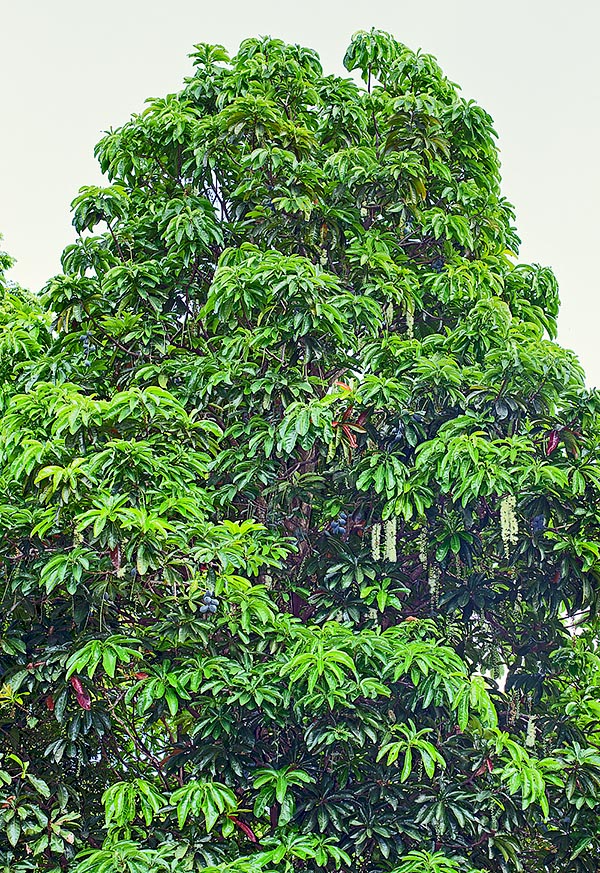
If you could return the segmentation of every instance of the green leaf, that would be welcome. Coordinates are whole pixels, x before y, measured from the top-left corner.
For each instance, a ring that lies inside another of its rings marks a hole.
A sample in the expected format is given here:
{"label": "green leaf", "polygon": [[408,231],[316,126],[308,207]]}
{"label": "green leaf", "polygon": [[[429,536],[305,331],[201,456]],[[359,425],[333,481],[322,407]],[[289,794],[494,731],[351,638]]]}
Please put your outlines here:
{"label": "green leaf", "polygon": [[29,782],[34,788],[37,792],[41,794],[44,798],[49,798],[51,794],[50,788],[47,783],[43,780],[29,773],[27,773],[26,777]]}
{"label": "green leaf", "polygon": [[6,830],[7,838],[11,846],[16,846],[20,838],[21,834],[21,824],[17,818],[13,818],[7,823]]}

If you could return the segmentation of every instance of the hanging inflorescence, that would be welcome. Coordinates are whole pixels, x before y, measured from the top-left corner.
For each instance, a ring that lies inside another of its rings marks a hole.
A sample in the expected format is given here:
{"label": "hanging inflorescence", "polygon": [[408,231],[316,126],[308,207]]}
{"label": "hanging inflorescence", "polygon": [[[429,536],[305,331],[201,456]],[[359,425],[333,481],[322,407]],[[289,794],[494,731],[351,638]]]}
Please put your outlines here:
{"label": "hanging inflorescence", "polygon": [[490,807],[490,827],[493,833],[498,830],[500,815],[500,810],[498,806],[497,802],[493,801]]}
{"label": "hanging inflorescence", "polygon": [[386,308],[385,313],[385,318],[387,326],[391,326],[393,322],[395,312],[393,303],[389,302]]}
{"label": "hanging inflorescence", "polygon": [[525,743],[525,747],[532,747],[535,745],[537,732],[536,729],[536,718],[534,715],[530,715],[528,719]]}
{"label": "hanging inflorescence", "polygon": [[397,518],[393,517],[387,520],[383,525],[378,522],[373,524],[371,528],[371,555],[374,561],[385,560],[393,563],[397,562]]}
{"label": "hanging inflorescence", "polygon": [[517,723],[521,716],[521,695],[513,688],[508,692],[509,702],[507,724],[510,729]]}
{"label": "hanging inflorescence", "polygon": [[493,679],[499,679],[504,673],[505,667],[502,655],[502,648],[498,645],[492,645],[492,646],[489,652],[489,664],[490,674]]}
{"label": "hanging inflorescence", "polygon": [[427,555],[427,546],[428,544],[427,531],[424,527],[420,532],[417,540],[418,546],[418,554],[419,560],[423,568],[426,569],[428,560]]}
{"label": "hanging inflorescence", "polygon": [[515,510],[516,506],[516,498],[512,495],[506,495],[501,499],[500,506],[500,516],[501,534],[506,556],[509,557],[510,553],[510,548],[516,544],[518,540],[518,522]]}
{"label": "hanging inflorescence", "polygon": [[385,523],[384,551],[383,556],[385,560],[394,563],[397,561],[397,548],[396,544],[397,532],[397,517],[390,517]]}
{"label": "hanging inflorescence", "polygon": [[371,555],[374,561],[379,561],[381,554],[381,533],[382,527],[380,523],[374,523],[371,528]]}
{"label": "hanging inflorescence", "polygon": [[431,603],[432,607],[436,607],[439,603],[440,589],[440,579],[441,575],[439,567],[435,564],[431,564],[428,569],[428,583],[431,599]]}
{"label": "hanging inflorescence", "polygon": [[454,555],[455,570],[455,574],[457,579],[461,579],[465,578],[464,568],[461,562],[458,554]]}

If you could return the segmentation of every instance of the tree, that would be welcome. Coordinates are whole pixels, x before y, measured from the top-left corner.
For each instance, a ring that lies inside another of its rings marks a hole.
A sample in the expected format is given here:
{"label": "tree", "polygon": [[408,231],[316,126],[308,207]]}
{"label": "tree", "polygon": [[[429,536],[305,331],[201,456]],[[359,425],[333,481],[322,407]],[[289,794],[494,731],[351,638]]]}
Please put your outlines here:
{"label": "tree", "polygon": [[0,443],[3,592],[2,856],[7,870],[137,871],[395,871],[401,873],[596,871],[600,854],[599,664],[595,635],[600,567],[598,394],[587,391],[576,358],[553,342],[559,299],[551,270],[518,263],[512,208],[502,197],[492,119],[445,78],[431,56],[410,51],[384,32],[356,33],[344,61],[363,81],[324,75],[316,52],[269,39],[247,39],[231,60],[222,46],[195,46],[195,71],[180,93],[149,101],[146,110],[102,139],[95,150],[109,184],[83,188],[73,204],[77,240],[63,252],[63,272],[46,285],[43,309],[16,289],[4,286]]}

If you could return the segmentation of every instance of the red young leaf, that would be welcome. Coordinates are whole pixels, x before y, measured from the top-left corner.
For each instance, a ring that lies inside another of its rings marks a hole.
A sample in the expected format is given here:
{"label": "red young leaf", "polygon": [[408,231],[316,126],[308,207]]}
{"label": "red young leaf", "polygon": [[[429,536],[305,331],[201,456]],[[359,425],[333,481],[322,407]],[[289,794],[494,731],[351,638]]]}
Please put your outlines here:
{"label": "red young leaf", "polygon": [[77,694],[83,693],[83,686],[81,681],[78,676],[75,675],[70,678],[70,683],[73,688]]}
{"label": "red young leaf", "polygon": [[82,709],[87,710],[91,710],[91,699],[88,693],[84,691],[84,694],[76,694],[76,698],[78,703]]}
{"label": "red young leaf", "polygon": [[485,758],[481,765],[475,772],[474,777],[480,776],[487,772],[491,773],[493,770],[493,766],[492,762],[490,758]]}
{"label": "red young leaf", "polygon": [[118,543],[113,549],[109,549],[110,558],[114,568],[117,572],[121,569],[121,551]]}
{"label": "red young leaf", "polygon": [[70,681],[71,685],[74,689],[77,701],[81,708],[85,710],[91,710],[91,699],[88,692],[85,689],[80,680],[77,676],[71,676]]}
{"label": "red young leaf", "polygon": [[557,447],[559,443],[560,439],[559,432],[553,429],[548,436],[546,450],[546,456],[550,455]]}
{"label": "red young leaf", "polygon": [[234,824],[247,836],[250,841],[254,843],[258,843],[258,839],[252,829],[249,825],[234,817],[230,817]]}
{"label": "red young leaf", "polygon": [[356,448],[358,444],[354,435],[352,431],[348,425],[343,424],[342,429],[346,436],[349,444],[351,448]]}

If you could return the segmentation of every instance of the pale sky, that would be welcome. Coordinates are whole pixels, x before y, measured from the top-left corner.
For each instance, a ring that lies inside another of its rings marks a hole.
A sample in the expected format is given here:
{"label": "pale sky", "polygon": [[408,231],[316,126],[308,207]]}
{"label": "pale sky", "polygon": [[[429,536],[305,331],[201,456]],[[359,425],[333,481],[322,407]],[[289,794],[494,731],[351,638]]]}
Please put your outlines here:
{"label": "pale sky", "polygon": [[591,386],[600,386],[599,289],[600,243],[600,52],[596,46],[600,29],[600,0],[405,0],[303,0],[251,0],[244,2],[185,0],[0,0],[0,231],[4,236],[3,247],[19,260],[10,276],[35,291],[58,270],[61,249],[74,238],[68,206],[81,185],[101,183],[92,148],[106,128],[124,123],[131,113],[141,111],[145,98],[178,90],[192,68],[187,56],[196,42],[217,42],[234,51],[244,37],[268,34],[317,49],[327,72],[343,73],[342,57],[353,31],[374,26],[388,31],[411,48],[433,53],[450,79],[462,86],[463,96],[477,100],[494,118],[501,149],[505,195],[516,207],[518,229],[523,242],[519,259],[553,266],[561,286],[560,342],[578,353]]}

